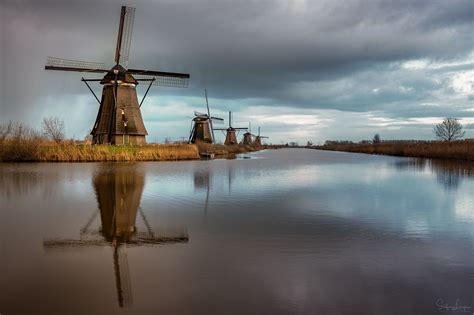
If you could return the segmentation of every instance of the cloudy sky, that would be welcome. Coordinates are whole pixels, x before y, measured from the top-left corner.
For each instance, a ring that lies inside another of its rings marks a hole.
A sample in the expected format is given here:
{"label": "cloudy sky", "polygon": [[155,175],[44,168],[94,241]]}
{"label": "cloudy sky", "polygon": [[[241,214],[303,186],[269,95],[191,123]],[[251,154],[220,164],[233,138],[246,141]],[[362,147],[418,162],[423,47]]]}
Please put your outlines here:
{"label": "cloudy sky", "polygon": [[[149,141],[163,141],[167,136],[176,139],[188,135],[194,110],[205,111],[204,88],[208,89],[212,114],[226,118],[229,110],[233,110],[235,126],[247,126],[250,120],[255,131],[258,125],[273,144],[292,141],[321,143],[328,139],[370,140],[376,132],[384,139],[433,139],[432,125],[446,117],[459,117],[466,128],[466,137],[474,137],[474,0],[392,1],[384,0],[242,1],[202,0],[128,1],[123,3],[110,0],[82,1],[38,0],[0,0],[0,121],[17,120],[39,128],[42,116],[58,116],[64,120],[68,137],[83,138],[92,127],[99,105],[80,80],[81,73],[44,71],[46,56],[102,62],[112,65],[121,4],[136,8],[129,67],[191,73],[190,87],[186,89],[153,87],[142,108]],[[139,99],[147,87],[138,86]],[[100,85],[94,85],[96,92],[100,94]]]}

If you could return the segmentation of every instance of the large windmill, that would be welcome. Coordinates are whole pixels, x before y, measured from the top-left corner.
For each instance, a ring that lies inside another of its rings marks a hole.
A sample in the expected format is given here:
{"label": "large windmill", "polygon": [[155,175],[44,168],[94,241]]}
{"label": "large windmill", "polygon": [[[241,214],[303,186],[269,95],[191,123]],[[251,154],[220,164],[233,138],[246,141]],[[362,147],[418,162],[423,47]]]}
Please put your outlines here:
{"label": "large windmill", "polygon": [[234,145],[238,144],[236,132],[240,130],[246,130],[249,128],[238,128],[232,127],[232,113],[233,112],[229,111],[229,127],[227,128],[215,128],[215,130],[219,130],[226,131],[226,138],[224,144],[227,145]]}
{"label": "large windmill", "polygon": [[255,139],[254,144],[258,146],[262,146],[262,142],[261,139],[266,138],[270,138],[266,136],[261,136],[260,131],[260,127],[258,127],[258,133],[256,137],[255,135]]}
{"label": "large windmill", "polygon": [[[126,251],[127,247],[160,245],[174,243],[188,243],[188,235],[184,230],[168,231],[164,234],[153,231],[143,211],[140,206],[140,202],[145,182],[144,174],[136,171],[134,167],[122,166],[113,170],[105,168],[95,174],[93,181],[99,209],[92,214],[80,231],[80,237],[76,239],[47,239],[43,241],[43,248],[48,251],[61,250],[65,248],[94,247],[103,246],[113,248],[113,260],[116,290],[119,307],[129,306],[133,304],[132,286],[128,266],[128,261]],[[147,231],[140,231],[136,224],[137,213],[139,212]],[[100,213],[101,228],[91,229]]]}
{"label": "large windmill", "polygon": [[[122,6],[121,11],[115,54],[115,64],[110,70],[102,63],[80,61],[48,57],[45,69],[67,71],[94,73],[106,73],[102,79],[82,79],[100,105],[96,120],[91,132],[93,143],[98,144],[108,143],[113,144],[142,144],[146,142],[145,137],[148,134],[141,115],[140,108],[152,84],[161,86],[178,87],[187,87],[190,74],[156,71],[132,69],[128,68],[128,64],[135,8]],[[137,84],[142,81],[149,83],[148,88],[139,104],[136,89]],[[98,81],[103,87],[100,101],[87,82]]]}
{"label": "large windmill", "polygon": [[190,133],[189,142],[192,143],[200,142],[213,143],[215,142],[214,130],[213,125],[213,121],[217,121],[222,122],[223,120],[222,118],[216,117],[211,116],[209,106],[207,94],[207,90],[205,90],[205,95],[207,110],[207,114],[200,113],[195,111],[195,116],[192,121],[193,125]]}

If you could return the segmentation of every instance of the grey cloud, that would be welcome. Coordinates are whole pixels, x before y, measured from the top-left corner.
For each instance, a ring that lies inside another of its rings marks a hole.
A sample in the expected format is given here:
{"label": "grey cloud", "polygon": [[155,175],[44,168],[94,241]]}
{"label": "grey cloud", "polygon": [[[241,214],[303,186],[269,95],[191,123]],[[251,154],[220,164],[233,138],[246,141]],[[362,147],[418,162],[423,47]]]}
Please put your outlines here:
{"label": "grey cloud", "polygon": [[[137,8],[130,60],[130,67],[190,72],[191,76],[190,89],[153,89],[151,95],[202,97],[202,88],[209,87],[212,97],[223,101],[214,106],[223,109],[231,104],[237,108],[255,105],[287,106],[297,108],[318,108],[360,112],[378,110],[391,117],[415,117],[459,115],[472,116],[472,112],[466,111],[473,96],[467,96],[458,107],[449,106],[456,94],[447,87],[448,73],[472,69],[472,63],[427,71],[409,71],[400,69],[400,62],[421,58],[437,61],[461,60],[474,51],[473,19],[474,3],[468,0],[438,1],[306,1],[298,2],[276,1],[204,1],[132,1],[126,4]],[[0,5],[1,18],[0,27],[1,44],[0,53],[1,105],[7,117],[18,117],[22,115],[38,115],[46,97],[50,95],[68,94],[76,98],[89,92],[80,84],[80,74],[52,73],[43,70],[46,55],[95,61],[112,61],[120,6],[113,0],[90,1],[29,0],[21,1],[4,0]],[[419,106],[428,102],[439,106]],[[66,108],[69,104],[57,104]]]}

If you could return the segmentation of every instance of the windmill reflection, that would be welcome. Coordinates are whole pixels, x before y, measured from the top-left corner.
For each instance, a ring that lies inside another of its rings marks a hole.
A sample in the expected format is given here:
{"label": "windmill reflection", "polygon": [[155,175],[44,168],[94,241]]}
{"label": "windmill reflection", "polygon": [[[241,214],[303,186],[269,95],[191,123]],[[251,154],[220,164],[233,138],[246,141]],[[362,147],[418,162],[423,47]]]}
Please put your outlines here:
{"label": "windmill reflection", "polygon": [[232,181],[235,175],[234,167],[231,163],[227,167],[227,175],[222,172],[213,173],[209,163],[206,160],[195,165],[193,170],[194,192],[198,194],[205,193],[204,208],[204,215],[207,215],[209,207],[210,194],[211,190],[215,190],[220,188],[225,189],[225,181],[227,181],[227,186],[228,194],[231,195],[232,193]]}
{"label": "windmill reflection", "polygon": [[206,167],[195,168],[194,171],[194,187],[195,191],[206,190],[206,197],[204,207],[204,214],[206,215],[208,210],[208,206],[210,190],[210,170],[207,163],[206,162]]}
{"label": "windmill reflection", "polygon": [[[156,234],[152,229],[143,211],[140,207],[140,203],[145,181],[145,175],[138,171],[134,165],[116,165],[116,167],[102,168],[94,175],[93,184],[96,194],[99,210],[95,211],[81,230],[79,239],[51,239],[43,241],[43,248],[48,249],[60,248],[64,247],[68,248],[82,246],[111,246],[113,250],[113,261],[118,303],[120,307],[132,305],[133,301],[126,248],[131,246],[154,245],[169,243],[179,243],[188,241],[188,234],[184,231],[178,231],[164,235]],[[140,217],[144,224],[146,231],[139,231],[136,226],[137,213],[140,213]],[[91,229],[91,225],[95,222],[100,211],[101,227],[98,231]]]}

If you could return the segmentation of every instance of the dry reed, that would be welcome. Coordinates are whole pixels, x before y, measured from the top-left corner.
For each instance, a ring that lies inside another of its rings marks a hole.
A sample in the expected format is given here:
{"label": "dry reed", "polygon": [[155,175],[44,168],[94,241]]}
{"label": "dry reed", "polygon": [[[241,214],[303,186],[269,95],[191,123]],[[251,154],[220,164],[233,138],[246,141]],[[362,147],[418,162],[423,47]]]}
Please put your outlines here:
{"label": "dry reed", "polygon": [[447,159],[456,159],[461,160],[474,161],[474,140],[459,140],[461,141],[441,142],[443,141],[429,142],[416,141],[410,142],[390,142],[375,144],[340,144],[315,147],[318,149],[359,153],[377,154],[412,157]]}
{"label": "dry reed", "polygon": [[47,162],[84,162],[107,161],[151,161],[180,160],[199,159],[199,152],[197,146],[188,144],[170,145],[119,146],[99,145],[58,144],[46,143],[41,144],[30,141],[15,142],[11,141],[5,141],[0,144],[0,161],[7,162],[22,162],[26,161]]}
{"label": "dry reed", "polygon": [[210,153],[221,156],[228,155],[233,155],[242,153],[251,152],[257,151],[262,149],[263,147],[259,146],[249,145],[244,145],[242,144],[232,145],[212,144],[201,142],[196,143],[200,153]]}
{"label": "dry reed", "polygon": [[207,152],[222,156],[234,155],[239,153],[252,152],[263,148],[261,147],[239,145],[231,146],[199,143],[201,144],[151,144],[140,146],[121,146],[77,144],[72,142],[68,143],[57,144],[51,141],[35,140],[8,140],[0,141],[0,162],[86,162],[109,161],[160,161],[200,159],[200,153]]}

